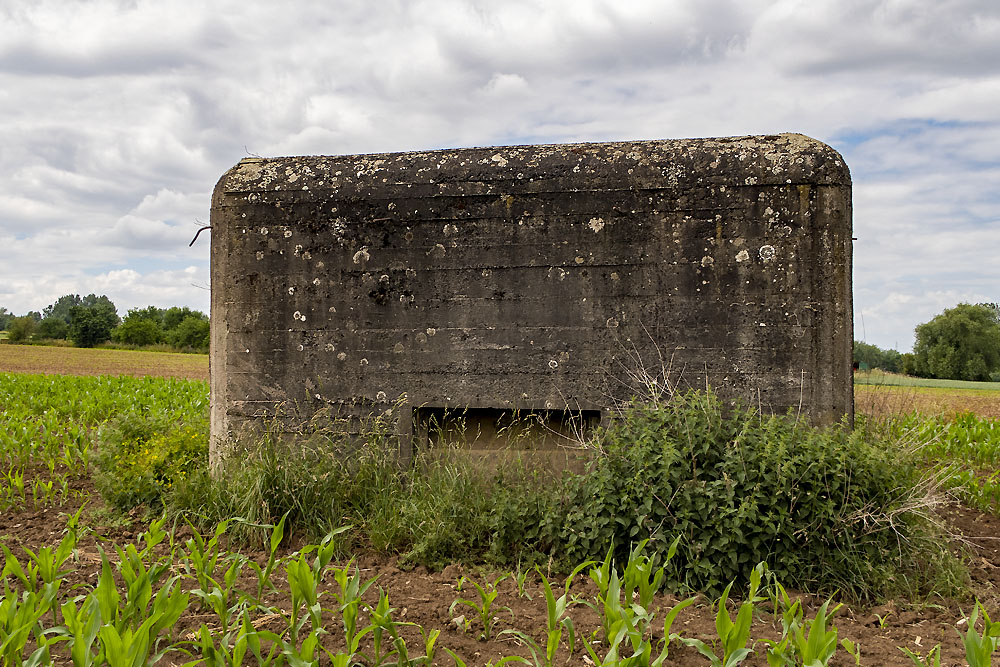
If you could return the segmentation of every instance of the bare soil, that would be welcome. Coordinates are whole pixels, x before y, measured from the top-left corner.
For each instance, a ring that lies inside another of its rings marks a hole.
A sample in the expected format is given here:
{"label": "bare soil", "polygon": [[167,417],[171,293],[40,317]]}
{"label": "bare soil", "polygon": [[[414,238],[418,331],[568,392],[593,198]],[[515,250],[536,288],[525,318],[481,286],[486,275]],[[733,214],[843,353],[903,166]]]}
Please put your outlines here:
{"label": "bare soil", "polygon": [[1000,391],[990,390],[961,389],[880,385],[855,385],[855,401],[857,413],[879,417],[890,417],[904,415],[914,412],[929,415],[942,415],[948,417],[964,412],[974,412],[980,416],[995,419],[1000,418]]}
{"label": "bare soil", "polygon": [[204,380],[209,379],[208,355],[149,351],[31,345],[18,345],[0,342],[0,372],[76,375],[117,375],[175,377]]}

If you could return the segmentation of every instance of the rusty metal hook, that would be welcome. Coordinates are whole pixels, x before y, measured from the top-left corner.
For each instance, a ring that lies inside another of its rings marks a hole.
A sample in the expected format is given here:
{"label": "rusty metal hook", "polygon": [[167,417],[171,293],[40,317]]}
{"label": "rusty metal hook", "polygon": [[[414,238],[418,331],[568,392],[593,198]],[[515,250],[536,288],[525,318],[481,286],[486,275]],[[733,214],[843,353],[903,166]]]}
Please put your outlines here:
{"label": "rusty metal hook", "polygon": [[211,229],[211,225],[201,227],[196,233],[189,245],[189,247],[192,247],[196,241],[201,232],[207,229]]}

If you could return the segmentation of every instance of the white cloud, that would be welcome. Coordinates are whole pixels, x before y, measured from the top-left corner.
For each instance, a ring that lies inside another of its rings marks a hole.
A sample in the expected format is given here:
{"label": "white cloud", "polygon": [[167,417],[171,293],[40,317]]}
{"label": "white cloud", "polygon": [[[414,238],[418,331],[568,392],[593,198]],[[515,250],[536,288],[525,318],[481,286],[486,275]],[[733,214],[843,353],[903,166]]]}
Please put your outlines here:
{"label": "white cloud", "polygon": [[855,303],[872,343],[905,346],[914,325],[962,299],[999,299],[1000,265],[990,257],[1000,240],[1000,120],[1000,6],[992,0],[946,0],[936,3],[901,0],[734,0],[614,2],[610,0],[459,0],[277,4],[260,0],[205,2],[11,0],[0,6],[0,215],[0,304],[18,312],[43,307],[62,294],[106,286],[128,299],[177,299],[177,305],[207,305],[206,293],[183,279],[185,267],[194,267],[207,283],[208,240],[186,247],[200,220],[207,224],[210,191],[221,174],[247,153],[273,155],[394,151],[470,145],[723,135],[800,131],[830,143],[844,154],[855,178]]}

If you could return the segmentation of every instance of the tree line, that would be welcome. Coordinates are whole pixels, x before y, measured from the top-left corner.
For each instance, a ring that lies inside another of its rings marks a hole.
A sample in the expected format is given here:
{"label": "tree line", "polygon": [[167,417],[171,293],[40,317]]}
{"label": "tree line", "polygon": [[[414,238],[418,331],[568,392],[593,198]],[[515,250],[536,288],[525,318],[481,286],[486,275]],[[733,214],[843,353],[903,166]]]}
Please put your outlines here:
{"label": "tree line", "polygon": [[918,325],[915,329],[915,343],[912,353],[900,353],[895,350],[884,350],[875,345],[854,341],[854,362],[863,368],[873,368],[920,377],[977,381],[1000,381],[1000,304],[992,303],[968,304],[963,303],[946,310],[928,322]]}
{"label": "tree line", "polygon": [[186,307],[159,308],[155,306],[129,309],[125,317],[120,318],[116,307],[106,295],[90,295],[66,294],[39,312],[34,310],[19,317],[0,306],[0,331],[6,331],[8,343],[28,343],[43,340],[69,340],[77,347],[89,347],[109,343],[130,346],[166,345],[181,350],[208,351],[210,326],[208,315]]}

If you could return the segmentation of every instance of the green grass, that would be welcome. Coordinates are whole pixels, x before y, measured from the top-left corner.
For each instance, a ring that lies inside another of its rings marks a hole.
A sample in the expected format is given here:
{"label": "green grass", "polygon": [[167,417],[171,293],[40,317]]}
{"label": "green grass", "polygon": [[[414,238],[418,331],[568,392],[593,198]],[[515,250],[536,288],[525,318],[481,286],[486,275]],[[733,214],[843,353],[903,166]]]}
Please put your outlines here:
{"label": "green grass", "polygon": [[1000,382],[981,382],[920,378],[886,372],[879,370],[856,372],[854,378],[854,385],[880,385],[914,387],[943,388],[969,390],[1000,391]]}

